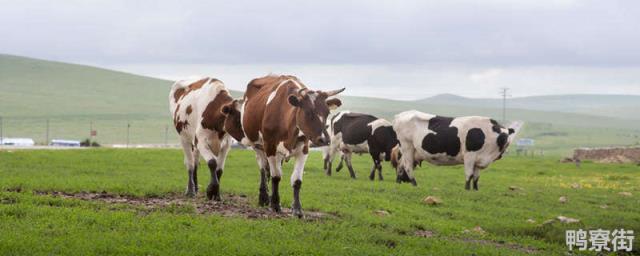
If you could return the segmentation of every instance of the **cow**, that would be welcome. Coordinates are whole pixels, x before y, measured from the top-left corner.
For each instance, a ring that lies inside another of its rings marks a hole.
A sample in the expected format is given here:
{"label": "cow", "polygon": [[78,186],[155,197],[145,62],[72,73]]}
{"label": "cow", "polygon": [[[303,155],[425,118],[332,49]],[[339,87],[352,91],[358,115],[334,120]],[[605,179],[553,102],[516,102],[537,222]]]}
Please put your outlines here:
{"label": "cow", "polygon": [[[242,127],[245,137],[240,140],[254,149],[261,174],[259,204],[265,207],[269,202],[272,209],[276,212],[281,212],[279,190],[279,184],[282,174],[282,162],[291,158],[295,158],[294,170],[291,176],[291,184],[293,191],[292,213],[299,218],[303,216],[300,200],[300,193],[304,168],[308,153],[310,144],[321,146],[328,144],[329,138],[324,125],[331,109],[335,109],[343,103],[337,98],[329,98],[345,90],[317,91],[309,89],[296,76],[280,75],[269,75],[264,77],[253,79],[248,85],[243,99],[244,103],[241,109]],[[272,189],[270,199],[267,188],[267,172],[270,176]],[[234,108],[230,106],[224,111],[233,112]]]}
{"label": "cow", "polygon": [[232,142],[231,138],[224,128],[226,118],[221,109],[234,100],[222,81],[209,77],[203,77],[193,80],[181,80],[174,83],[169,94],[169,106],[175,128],[180,138],[184,156],[184,163],[188,172],[188,181],[185,196],[194,197],[198,191],[197,173],[200,155],[206,162],[211,174],[211,179],[206,191],[206,195],[209,200],[220,201],[220,181],[225,164],[226,157]]}
{"label": "cow", "polygon": [[501,158],[514,136],[514,130],[504,128],[496,121],[487,117],[473,116],[459,117],[455,118],[433,115],[413,110],[397,114],[392,126],[398,135],[399,144],[392,153],[392,164],[397,170],[397,183],[408,179],[415,187],[416,183],[413,173],[414,168],[424,160],[436,165],[453,165],[464,164],[465,174],[465,189],[470,191],[470,183],[473,182],[473,189],[478,190],[479,171],[487,167],[493,162]]}
{"label": "cow", "polygon": [[331,175],[331,167],[334,157],[340,152],[342,153],[341,160],[335,172],[339,172],[345,160],[352,179],[356,178],[351,162],[352,153],[369,153],[373,161],[373,165],[369,177],[370,181],[375,179],[375,171],[378,170],[378,179],[383,181],[381,161],[390,161],[392,149],[398,144],[397,137],[391,123],[384,119],[375,117],[371,115],[359,113],[353,113],[349,111],[342,111],[337,113],[331,118],[330,129],[331,140],[330,145],[323,150],[324,168],[327,175]]}

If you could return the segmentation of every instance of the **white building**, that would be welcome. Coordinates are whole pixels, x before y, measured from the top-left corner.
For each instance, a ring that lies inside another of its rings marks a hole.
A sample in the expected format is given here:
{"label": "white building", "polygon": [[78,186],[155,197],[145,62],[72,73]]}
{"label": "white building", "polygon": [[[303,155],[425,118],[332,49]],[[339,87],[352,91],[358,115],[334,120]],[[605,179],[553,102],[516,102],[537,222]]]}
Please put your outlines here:
{"label": "white building", "polygon": [[34,140],[30,138],[0,138],[0,145],[15,146],[23,146],[27,147],[34,146],[35,144]]}

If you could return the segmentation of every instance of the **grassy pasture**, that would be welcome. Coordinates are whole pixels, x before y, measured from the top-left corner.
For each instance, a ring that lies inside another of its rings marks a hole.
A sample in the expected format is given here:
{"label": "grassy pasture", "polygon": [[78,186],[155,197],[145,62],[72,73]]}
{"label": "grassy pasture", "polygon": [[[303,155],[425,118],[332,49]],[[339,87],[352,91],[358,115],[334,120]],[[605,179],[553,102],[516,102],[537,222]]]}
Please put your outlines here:
{"label": "grassy pasture", "polygon": [[[59,151],[0,151],[0,255],[96,254],[195,255],[213,254],[246,255],[289,254],[446,255],[513,255],[533,253],[544,255],[565,255],[564,234],[565,229],[611,229],[620,228],[640,230],[640,188],[640,167],[632,165],[611,165],[584,163],[580,170],[571,164],[561,164],[554,158],[506,157],[483,171],[478,192],[465,192],[462,167],[436,167],[425,164],[417,173],[418,187],[397,184],[389,166],[384,166],[385,181],[371,181],[366,178],[371,163],[367,156],[353,157],[358,180],[351,180],[345,170],[330,177],[323,175],[320,153],[313,152],[308,161],[301,194],[303,209],[331,213],[328,217],[317,220],[299,220],[294,218],[254,219],[243,217],[223,217],[214,213],[198,214],[193,207],[172,205],[147,211],[135,206],[38,195],[33,191],[103,192],[139,197],[181,197],[187,176],[182,164],[182,154],[179,150],[106,149]],[[259,177],[252,151],[232,150],[222,180],[223,200],[232,194],[245,196],[252,207],[257,207]],[[292,162],[285,164],[285,178],[281,185],[282,207],[288,207],[292,199],[288,178],[292,167]],[[579,223],[541,225],[544,221],[560,215],[580,219]],[[209,179],[208,169],[199,170],[200,195],[193,203],[204,203],[202,193]],[[432,207],[421,202],[428,194],[442,198],[442,204]],[[564,205],[557,200],[562,195],[569,199]],[[631,192],[632,197],[617,194],[624,191]]]}

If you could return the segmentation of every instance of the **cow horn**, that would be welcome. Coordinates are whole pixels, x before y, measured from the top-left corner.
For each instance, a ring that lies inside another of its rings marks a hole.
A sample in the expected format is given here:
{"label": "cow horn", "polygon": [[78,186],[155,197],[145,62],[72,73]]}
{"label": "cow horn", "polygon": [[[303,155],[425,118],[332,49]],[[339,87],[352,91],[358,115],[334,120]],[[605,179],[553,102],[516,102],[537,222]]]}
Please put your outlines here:
{"label": "cow horn", "polygon": [[327,96],[330,97],[338,94],[344,91],[347,88],[343,88],[341,89],[329,91],[326,92]]}

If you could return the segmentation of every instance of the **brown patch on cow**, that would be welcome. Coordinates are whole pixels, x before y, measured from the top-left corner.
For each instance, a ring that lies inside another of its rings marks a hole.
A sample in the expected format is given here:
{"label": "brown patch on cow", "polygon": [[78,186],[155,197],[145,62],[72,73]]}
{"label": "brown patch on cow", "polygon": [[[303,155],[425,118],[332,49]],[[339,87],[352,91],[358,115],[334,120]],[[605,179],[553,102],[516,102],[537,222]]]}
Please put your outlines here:
{"label": "brown patch on cow", "polygon": [[180,134],[183,129],[189,124],[188,121],[188,120],[181,121],[178,114],[181,105],[179,104],[178,103],[174,112],[174,120],[173,118],[175,129],[176,127],[176,131]]}
{"label": "brown patch on cow", "polygon": [[186,91],[187,90],[183,87],[179,88],[174,91],[174,102],[176,102],[177,103],[180,98],[182,98]]}
{"label": "brown patch on cow", "polygon": [[201,124],[203,128],[211,130],[218,132],[219,139],[220,137],[221,139],[224,134],[224,124],[225,116],[221,111],[223,106],[231,102],[233,99],[226,90],[222,90],[216,96],[206,107],[202,114],[202,119]]}
{"label": "brown patch on cow", "polygon": [[[74,193],[70,193],[55,191],[33,191],[37,195],[59,197],[59,198],[101,202],[108,204],[128,206],[137,211],[145,215],[151,212],[164,211],[175,211],[176,208],[184,210],[180,213],[188,214],[193,213],[205,215],[214,214],[226,217],[243,217],[249,219],[280,219],[292,217],[291,210],[287,208],[281,213],[276,213],[266,208],[253,208],[246,195],[224,194],[221,202],[207,200],[203,197],[194,198],[186,198],[180,195],[172,194],[160,197],[137,197],[126,195],[111,194],[105,191],[94,193],[84,192]],[[336,213],[328,213],[307,210],[305,213],[305,220],[310,221],[321,221],[327,219],[339,217]],[[112,207],[109,209],[120,210],[124,210],[121,207],[117,208]]]}
{"label": "brown patch on cow", "polygon": [[191,105],[189,105],[186,110],[186,114],[188,115],[192,113],[193,110]]}
{"label": "brown patch on cow", "polygon": [[191,92],[199,89],[203,87],[208,80],[210,80],[210,83],[220,81],[217,79],[207,77],[192,83],[185,87],[181,87],[175,90],[174,95],[174,100],[176,103]]}
{"label": "brown patch on cow", "polygon": [[224,124],[224,130],[228,133],[235,139],[240,142],[245,137],[241,122],[241,113],[237,108],[238,100],[234,100],[230,103],[222,107],[227,109],[226,113],[222,113],[226,116]]}

